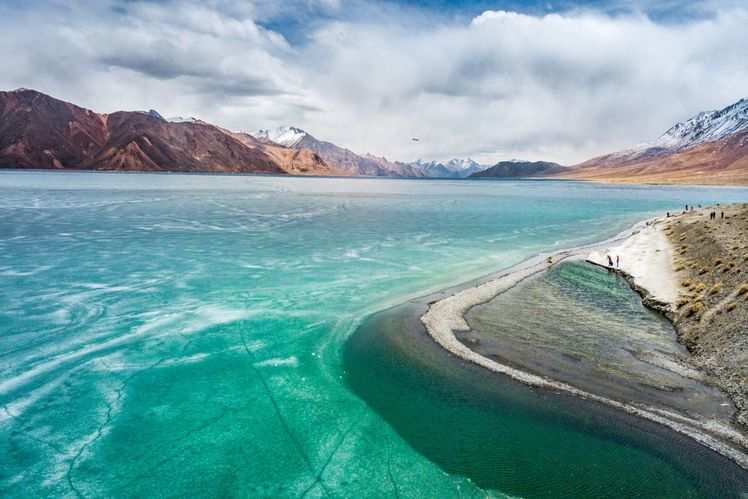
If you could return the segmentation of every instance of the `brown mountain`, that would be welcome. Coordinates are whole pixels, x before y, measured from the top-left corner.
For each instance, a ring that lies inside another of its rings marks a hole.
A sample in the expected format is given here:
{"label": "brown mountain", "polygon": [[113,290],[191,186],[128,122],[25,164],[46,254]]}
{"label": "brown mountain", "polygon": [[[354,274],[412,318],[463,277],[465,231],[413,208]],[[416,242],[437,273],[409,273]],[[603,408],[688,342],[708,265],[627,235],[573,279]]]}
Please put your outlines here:
{"label": "brown mountain", "polygon": [[92,161],[99,153],[108,140],[108,134],[105,117],[90,111],[31,90],[20,90],[12,92],[0,92],[0,165],[16,167],[62,168],[74,165],[80,167]]}
{"label": "brown mountain", "polygon": [[568,178],[633,183],[727,184],[748,185],[748,99],[743,99],[720,110],[699,113],[685,122],[677,123],[654,142],[628,150],[591,159],[560,175]]}
{"label": "brown mountain", "polygon": [[289,148],[312,151],[339,170],[343,175],[360,176],[420,177],[426,176],[422,170],[415,165],[390,161],[383,157],[379,157],[369,154],[360,155],[348,149],[327,141],[320,140],[309,133],[297,127],[281,127],[274,130],[260,130],[254,135],[264,144],[280,145]]}
{"label": "brown mountain", "polygon": [[513,160],[511,161],[502,161],[486,169],[471,174],[469,178],[518,178],[543,177],[566,171],[566,168],[559,164],[551,162],[541,161],[523,161]]}
{"label": "brown mountain", "polygon": [[689,147],[682,150],[641,158],[621,162],[617,161],[593,159],[575,167],[571,173],[561,175],[568,178],[628,183],[659,183],[692,184],[735,185],[748,185],[748,132],[743,132],[721,139]]}
{"label": "brown mountain", "polygon": [[245,134],[235,134],[219,127],[200,121],[174,123],[164,120],[157,112],[116,112],[108,115],[96,113],[32,90],[21,89],[10,92],[0,92],[0,167],[11,168],[83,169],[100,170],[219,172],[235,172],[330,175],[339,173],[313,152],[265,145]]}

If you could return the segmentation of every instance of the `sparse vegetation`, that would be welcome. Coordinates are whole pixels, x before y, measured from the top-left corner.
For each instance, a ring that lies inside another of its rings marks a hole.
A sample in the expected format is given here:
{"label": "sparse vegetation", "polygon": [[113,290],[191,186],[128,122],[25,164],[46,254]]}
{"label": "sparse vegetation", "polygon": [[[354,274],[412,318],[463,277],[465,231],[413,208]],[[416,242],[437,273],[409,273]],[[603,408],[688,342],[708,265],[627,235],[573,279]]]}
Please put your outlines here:
{"label": "sparse vegetation", "polygon": [[706,308],[703,302],[697,301],[690,304],[687,310],[686,316],[690,318],[696,316],[696,318],[700,317]]}
{"label": "sparse vegetation", "polygon": [[680,338],[692,353],[695,363],[713,373],[720,387],[730,394],[738,409],[735,419],[748,429],[748,364],[739,356],[748,350],[748,282],[746,275],[748,260],[748,205],[741,206],[718,207],[718,212],[725,211],[725,219],[710,220],[707,214],[715,208],[710,207],[703,211],[679,215],[671,220],[665,233],[672,243],[674,256],[673,268],[677,273],[682,292],[674,305],[674,320]]}

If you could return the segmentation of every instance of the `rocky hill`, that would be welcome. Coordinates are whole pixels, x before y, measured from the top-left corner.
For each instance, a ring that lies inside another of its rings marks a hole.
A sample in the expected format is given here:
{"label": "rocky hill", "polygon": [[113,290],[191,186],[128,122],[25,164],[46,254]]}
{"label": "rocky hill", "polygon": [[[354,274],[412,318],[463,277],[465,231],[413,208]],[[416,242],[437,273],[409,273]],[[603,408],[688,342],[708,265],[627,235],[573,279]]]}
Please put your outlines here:
{"label": "rocky hill", "polygon": [[28,89],[21,89],[10,92],[0,92],[0,167],[12,168],[68,169],[151,171],[228,172],[333,175],[341,173],[311,151],[299,151],[279,146],[267,146],[248,136],[244,137],[199,120],[166,121],[157,111],[122,111],[109,114],[100,114]]}
{"label": "rocky hill", "polygon": [[688,120],[674,125],[655,141],[637,146],[631,149],[591,159],[562,174],[571,178],[620,182],[651,183],[726,184],[748,184],[748,99],[741,100],[718,111],[702,112]]}
{"label": "rocky hill", "polygon": [[516,178],[543,177],[565,172],[567,169],[561,165],[553,162],[539,161],[534,162],[528,161],[512,160],[510,161],[502,161],[484,170],[476,172],[470,175],[470,178]]}

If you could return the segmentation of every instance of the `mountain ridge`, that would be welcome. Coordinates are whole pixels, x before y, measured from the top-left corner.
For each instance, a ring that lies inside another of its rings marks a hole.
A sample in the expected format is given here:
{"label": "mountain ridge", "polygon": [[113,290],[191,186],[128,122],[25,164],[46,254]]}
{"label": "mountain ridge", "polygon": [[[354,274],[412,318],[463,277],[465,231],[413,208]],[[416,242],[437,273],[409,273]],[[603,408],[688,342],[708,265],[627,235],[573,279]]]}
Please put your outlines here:
{"label": "mountain ridge", "polygon": [[484,170],[471,174],[469,178],[519,178],[542,177],[565,172],[567,168],[557,163],[545,161],[507,160],[509,161],[501,161],[490,167]]}
{"label": "mountain ridge", "polygon": [[473,173],[480,171],[488,167],[487,165],[482,165],[478,163],[470,158],[454,158],[445,162],[418,160],[409,164],[413,167],[420,169],[426,177],[433,178],[467,178]]}
{"label": "mountain ridge", "polygon": [[566,178],[633,183],[657,183],[748,184],[748,99],[743,98],[719,110],[701,112],[684,121],[675,124],[653,142],[643,144],[627,150],[596,157],[574,166],[571,170],[562,174]]}
{"label": "mountain ridge", "polygon": [[5,168],[85,169],[96,170],[216,172],[330,175],[336,175],[340,173],[314,154],[280,149],[276,146],[265,146],[254,140],[246,140],[224,129],[199,120],[168,121],[156,111],[121,111],[105,114],[95,112],[30,89],[19,89],[9,92],[0,92],[0,165]]}
{"label": "mountain ridge", "polygon": [[501,161],[491,166],[481,165],[469,158],[457,158],[444,162],[419,160],[408,163],[368,154],[359,154],[331,142],[320,140],[299,127],[280,127],[275,130],[261,130],[255,134],[231,131],[193,117],[165,118],[155,110],[99,113],[30,89],[21,88],[0,92],[0,168],[24,168],[97,170],[265,173],[299,175],[375,176],[418,178],[540,177],[636,183],[748,184],[748,99],[742,99],[719,110],[702,112],[674,125],[654,141],[625,150],[596,157],[571,167],[563,167],[553,162]]}
{"label": "mountain ridge", "polygon": [[391,161],[386,158],[368,154],[359,154],[328,141],[318,139],[307,131],[294,126],[283,126],[275,129],[262,129],[252,134],[265,143],[274,143],[295,149],[307,149],[312,151],[345,174],[355,176],[371,176],[424,177],[423,172],[409,164]]}

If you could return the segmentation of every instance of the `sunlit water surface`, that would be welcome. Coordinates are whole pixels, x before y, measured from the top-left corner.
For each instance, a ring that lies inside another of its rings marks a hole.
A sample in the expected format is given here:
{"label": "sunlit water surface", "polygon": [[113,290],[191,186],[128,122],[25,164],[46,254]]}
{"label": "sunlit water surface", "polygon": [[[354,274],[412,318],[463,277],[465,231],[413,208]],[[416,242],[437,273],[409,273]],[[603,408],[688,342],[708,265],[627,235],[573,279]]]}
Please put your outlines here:
{"label": "sunlit water surface", "polygon": [[[351,390],[344,376],[342,352],[347,339],[365,316],[414,296],[511,265],[544,249],[573,246],[611,236],[643,217],[689,204],[748,199],[746,190],[608,186],[562,182],[476,182],[223,176],[0,172],[0,495],[11,497],[70,496],[189,496],[346,497],[382,496],[421,497],[484,496],[481,484],[428,459]],[[675,484],[689,480],[670,469]]]}

